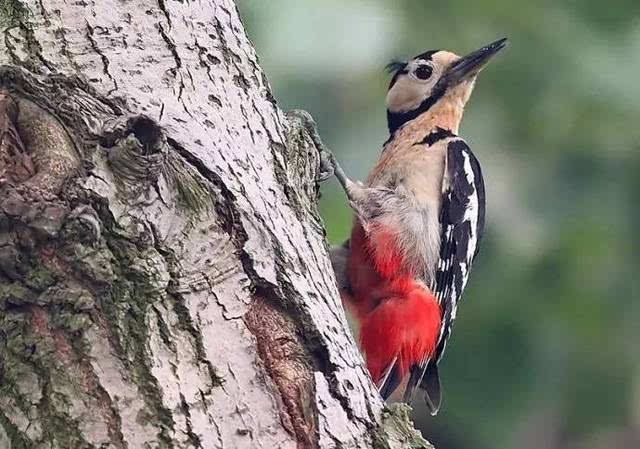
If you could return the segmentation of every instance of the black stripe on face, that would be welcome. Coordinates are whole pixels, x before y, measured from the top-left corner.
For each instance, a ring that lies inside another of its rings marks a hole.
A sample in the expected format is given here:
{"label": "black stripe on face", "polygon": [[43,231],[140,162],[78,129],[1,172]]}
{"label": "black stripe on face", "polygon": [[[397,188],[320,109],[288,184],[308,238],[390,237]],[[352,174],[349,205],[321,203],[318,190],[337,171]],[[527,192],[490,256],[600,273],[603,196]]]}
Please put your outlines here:
{"label": "black stripe on face", "polygon": [[439,100],[443,97],[446,89],[443,87],[432,92],[431,96],[427,98],[416,108],[403,113],[394,113],[388,110],[387,111],[387,118],[389,131],[392,136],[397,129],[406,123],[416,118],[429,109]]}
{"label": "black stripe on face", "polygon": [[416,143],[413,145],[418,145],[425,144],[431,146],[437,142],[446,138],[452,137],[456,137],[456,135],[452,133],[449,129],[445,129],[440,127],[435,127],[437,128],[424,137],[422,141]]}

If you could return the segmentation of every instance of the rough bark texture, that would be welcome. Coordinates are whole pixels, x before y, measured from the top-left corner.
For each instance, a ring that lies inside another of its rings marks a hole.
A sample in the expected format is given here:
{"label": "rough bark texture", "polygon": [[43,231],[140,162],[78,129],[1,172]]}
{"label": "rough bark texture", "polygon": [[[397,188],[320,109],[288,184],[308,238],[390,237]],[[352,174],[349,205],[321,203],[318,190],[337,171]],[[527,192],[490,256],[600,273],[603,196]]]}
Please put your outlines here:
{"label": "rough bark texture", "polygon": [[290,120],[279,110],[231,0],[176,1],[111,0],[67,2],[56,0],[0,0],[0,331],[0,448],[385,448],[430,447],[410,426],[405,408],[386,410],[368,377],[346,325],[324,241],[323,226],[316,209],[319,154],[300,123]]}

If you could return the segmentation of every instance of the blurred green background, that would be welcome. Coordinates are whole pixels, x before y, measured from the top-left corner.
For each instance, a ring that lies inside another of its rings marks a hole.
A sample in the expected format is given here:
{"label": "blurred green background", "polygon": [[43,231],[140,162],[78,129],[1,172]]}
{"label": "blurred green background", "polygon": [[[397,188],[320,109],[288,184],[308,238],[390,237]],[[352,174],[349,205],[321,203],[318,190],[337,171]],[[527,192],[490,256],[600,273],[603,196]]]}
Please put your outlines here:
{"label": "blurred green background", "polygon": [[[295,0],[239,0],[240,11],[282,109],[304,108],[316,117],[322,137],[352,177],[364,178],[378,156],[387,136],[384,101],[388,79],[382,68],[392,58],[407,58],[428,49],[446,48],[462,55],[504,35],[510,37],[510,46],[495,58],[480,76],[460,130],[481,161],[487,185],[488,227],[441,370],[444,386],[444,407],[435,419],[427,415],[418,400],[414,414],[417,424],[438,449],[556,449],[640,449],[640,291],[638,249],[640,174],[640,0],[527,1],[515,0],[426,2],[421,0],[326,0],[318,3]],[[347,238],[352,216],[336,181],[323,185],[322,209],[330,241],[335,243]]]}

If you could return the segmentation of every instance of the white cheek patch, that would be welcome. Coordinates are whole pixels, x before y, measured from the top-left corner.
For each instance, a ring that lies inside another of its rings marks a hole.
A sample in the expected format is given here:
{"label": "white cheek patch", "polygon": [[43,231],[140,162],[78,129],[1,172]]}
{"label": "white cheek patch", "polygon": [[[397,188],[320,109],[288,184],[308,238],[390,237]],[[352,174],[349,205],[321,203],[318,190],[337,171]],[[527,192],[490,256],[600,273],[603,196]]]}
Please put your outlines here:
{"label": "white cheek patch", "polygon": [[[442,76],[442,65],[435,63],[428,63],[432,70],[431,76],[425,80],[420,80],[409,74],[401,74],[389,91],[387,95],[387,110],[393,113],[404,113],[418,108],[423,101],[431,96],[432,91],[437,81]],[[410,73],[414,73],[419,66],[426,64],[424,60],[413,60],[407,64],[405,70]],[[433,56],[437,56],[444,52],[438,52]],[[445,55],[440,58],[448,56]]]}
{"label": "white cheek patch", "polygon": [[423,100],[427,98],[430,91],[430,86],[424,83],[420,83],[405,76],[399,79],[389,91],[387,97],[387,108],[390,112],[399,113],[403,113],[415,109],[421,104]]}

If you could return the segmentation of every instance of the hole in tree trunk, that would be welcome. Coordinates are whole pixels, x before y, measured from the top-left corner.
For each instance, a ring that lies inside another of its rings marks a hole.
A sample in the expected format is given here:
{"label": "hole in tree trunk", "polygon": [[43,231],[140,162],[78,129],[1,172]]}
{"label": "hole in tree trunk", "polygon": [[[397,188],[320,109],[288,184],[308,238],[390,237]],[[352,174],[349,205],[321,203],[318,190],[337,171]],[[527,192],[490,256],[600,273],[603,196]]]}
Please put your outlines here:
{"label": "hole in tree trunk", "polygon": [[130,129],[141,144],[143,149],[143,155],[148,155],[160,152],[162,145],[162,129],[151,119],[144,116],[132,118],[129,124]]}

